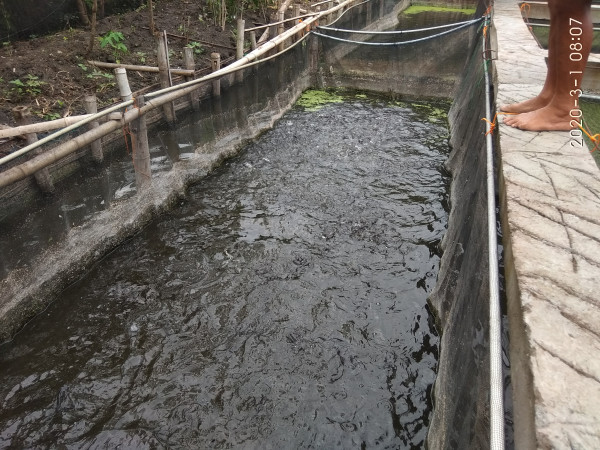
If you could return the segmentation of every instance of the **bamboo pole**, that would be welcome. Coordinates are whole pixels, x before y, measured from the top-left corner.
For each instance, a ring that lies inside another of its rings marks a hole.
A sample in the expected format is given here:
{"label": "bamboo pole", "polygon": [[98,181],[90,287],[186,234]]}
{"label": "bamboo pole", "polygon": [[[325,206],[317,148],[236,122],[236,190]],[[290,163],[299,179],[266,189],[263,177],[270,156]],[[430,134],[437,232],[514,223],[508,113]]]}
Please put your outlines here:
{"label": "bamboo pole", "polygon": [[250,35],[251,49],[252,51],[256,49],[257,48],[256,33],[255,31],[250,31]]}
{"label": "bamboo pole", "polygon": [[[218,72],[221,68],[220,53],[211,53],[211,64],[213,73]],[[212,83],[212,90],[213,96],[220,96],[220,79],[214,79]]]}
{"label": "bamboo pole", "polygon": [[[300,15],[289,18],[282,21],[284,23],[290,22],[294,22],[294,24],[297,24],[299,20],[309,17],[315,16],[319,12],[317,11],[315,12],[307,13],[303,13]],[[267,29],[275,25],[279,25],[280,21],[276,21],[265,25],[261,25],[250,28],[245,29],[246,32],[257,31],[263,29]]]}
{"label": "bamboo pole", "polygon": [[[184,47],[184,63],[187,69],[194,72],[195,68],[194,55],[194,50],[188,47]],[[198,91],[196,90],[190,94],[190,100],[194,111],[199,111],[199,100]],[[196,78],[192,75],[185,78],[187,79],[185,80],[190,81]]]}
{"label": "bamboo pole", "polygon": [[[138,115],[131,123],[129,127],[131,135],[133,154],[133,162],[137,187],[138,191],[148,187],[151,182],[151,165],[147,129],[146,115]],[[143,108],[145,104],[144,96],[140,95],[135,99],[138,108]]]}
{"label": "bamboo pole", "polygon": [[45,122],[32,123],[27,125],[13,127],[9,127],[4,129],[0,129],[0,139],[23,136],[29,133],[36,133],[49,131],[65,127],[78,122],[90,116],[90,114],[72,116]]}
{"label": "bamboo pole", "polygon": [[[277,30],[277,34],[278,36],[283,34],[285,30],[284,21],[283,23],[284,15],[284,11],[279,11],[278,14],[278,19],[280,23],[279,24]],[[280,52],[284,50],[285,46],[285,41],[282,41],[278,46],[277,48]]]}
{"label": "bamboo pole", "polygon": [[292,13],[294,24],[296,25],[301,22],[299,21],[302,19],[299,19],[300,15],[300,4],[297,4],[297,3],[293,5]]}
{"label": "bamboo pole", "polygon": [[[89,64],[100,68],[108,68],[112,69],[119,68],[123,68],[132,71],[139,71],[144,72],[159,73],[160,71],[159,67],[147,66],[135,65],[123,64],[109,63],[97,61],[88,61]],[[176,75],[188,76],[193,75],[193,71],[186,69],[170,69],[171,74]]]}
{"label": "bamboo pole", "polygon": [[132,99],[132,92],[128,81],[126,69],[122,68],[115,68],[114,71],[121,98],[124,103]]}
{"label": "bamboo pole", "polygon": [[[91,151],[93,159],[98,163],[103,162],[103,152],[101,143],[101,139],[97,139],[91,143]],[[97,113],[97,100],[95,95],[84,96],[83,102],[86,113],[93,114]],[[88,127],[91,131],[99,126],[99,122],[97,120],[90,122]]]}
{"label": "bamboo pole", "polygon": [[244,38],[245,20],[241,19],[237,19],[237,29],[236,52],[236,59],[238,60],[243,57],[244,49]]}
{"label": "bamboo pole", "polygon": [[[168,70],[168,55],[166,39],[163,33],[159,33],[157,39],[157,57],[159,69],[160,84],[163,89],[171,86],[171,81]],[[163,108],[164,115],[167,122],[171,124],[175,122],[175,110],[173,104],[166,104]]]}
{"label": "bamboo pole", "polygon": [[267,27],[259,39],[257,43],[257,47],[261,45],[269,39],[270,29],[271,28]]}
{"label": "bamboo pole", "polygon": [[[44,193],[50,193],[54,192],[54,187],[48,170],[46,166],[45,166],[34,172],[35,178],[38,185]],[[15,120],[18,125],[26,125],[30,123],[31,112],[29,106],[18,106],[12,109]],[[32,144],[38,141],[37,133],[28,133],[25,135],[27,144]],[[39,147],[33,154],[41,154],[43,150]]]}

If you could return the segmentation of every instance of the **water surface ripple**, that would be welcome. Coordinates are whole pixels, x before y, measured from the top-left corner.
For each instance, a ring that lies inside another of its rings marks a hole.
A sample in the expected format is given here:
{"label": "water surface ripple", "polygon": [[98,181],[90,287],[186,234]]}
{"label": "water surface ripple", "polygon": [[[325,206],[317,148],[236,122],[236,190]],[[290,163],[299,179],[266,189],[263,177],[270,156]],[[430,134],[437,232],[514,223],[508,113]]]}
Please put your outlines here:
{"label": "water surface ripple", "polygon": [[438,341],[425,305],[436,278],[439,258],[436,248],[446,226],[446,180],[440,168],[447,151],[447,125],[430,121],[422,108],[363,98],[330,105],[312,113],[296,106],[274,128],[194,188],[182,204],[100,262],[85,278],[68,289],[11,342],[0,347],[0,447],[22,448],[422,448],[431,407],[429,399],[436,364]]}

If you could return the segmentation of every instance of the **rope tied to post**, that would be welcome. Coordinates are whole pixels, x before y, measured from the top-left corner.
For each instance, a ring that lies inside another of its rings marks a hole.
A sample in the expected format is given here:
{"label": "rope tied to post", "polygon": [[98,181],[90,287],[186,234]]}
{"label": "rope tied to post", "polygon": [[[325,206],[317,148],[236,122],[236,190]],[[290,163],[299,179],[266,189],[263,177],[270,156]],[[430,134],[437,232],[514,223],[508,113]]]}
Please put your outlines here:
{"label": "rope tied to post", "polygon": [[589,152],[592,153],[598,149],[600,145],[600,133],[592,135],[590,131],[583,126],[583,119],[580,124],[579,122],[578,126],[594,144],[594,148]]}

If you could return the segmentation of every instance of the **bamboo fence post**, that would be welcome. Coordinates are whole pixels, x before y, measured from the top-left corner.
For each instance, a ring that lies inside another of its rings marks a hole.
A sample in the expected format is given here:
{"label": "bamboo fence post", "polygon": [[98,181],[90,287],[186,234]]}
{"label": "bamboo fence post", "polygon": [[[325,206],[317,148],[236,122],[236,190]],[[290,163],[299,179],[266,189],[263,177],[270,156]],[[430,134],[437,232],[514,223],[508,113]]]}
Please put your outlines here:
{"label": "bamboo fence post", "polygon": [[245,20],[241,19],[237,19],[237,30],[236,53],[236,60],[242,59],[244,55],[244,44],[245,24]]}
{"label": "bamboo fence post", "polygon": [[370,25],[372,21],[372,2],[368,2],[366,5],[367,10],[366,11],[366,21],[367,25]]}
{"label": "bamboo fence post", "polygon": [[[297,17],[301,15],[301,10],[300,12],[301,7],[300,4],[297,3],[293,5],[292,13],[293,17]],[[301,19],[297,19],[294,21],[294,25],[296,25],[300,23],[301,21]]]}
{"label": "bamboo fence post", "polygon": [[132,92],[130,88],[127,76],[127,71],[123,68],[115,68],[114,71],[121,98],[124,102],[132,99]]}
{"label": "bamboo fence post", "polygon": [[[99,163],[103,161],[103,152],[102,148],[101,139],[98,139],[90,144],[91,148],[92,157],[95,162]],[[83,102],[85,110],[89,114],[97,114],[97,100],[95,95],[89,95],[84,97]],[[99,126],[99,122],[96,120],[89,123],[88,128],[90,131]]]}
{"label": "bamboo fence post", "polygon": [[[136,180],[136,185],[138,192],[148,187],[151,182],[151,170],[146,118],[145,114],[140,114],[139,117],[132,121],[129,127],[130,131],[133,151],[133,162]],[[145,101],[142,94],[136,98],[136,104],[138,108],[143,108]]]}
{"label": "bamboo fence post", "polygon": [[252,30],[254,31],[250,31],[250,35],[251,49],[252,51],[256,49],[257,47],[256,35],[256,31]]}
{"label": "bamboo fence post", "polygon": [[[220,70],[221,66],[220,55],[219,53],[211,53],[211,59],[212,71],[214,72]],[[220,96],[220,79],[216,79],[212,81],[212,90],[213,96]]]}
{"label": "bamboo fence post", "polygon": [[[194,50],[188,47],[184,47],[184,61],[186,69],[193,70],[195,69],[194,54]],[[199,100],[198,91],[196,90],[190,94],[190,100],[194,111],[199,111]],[[186,81],[190,81],[196,78],[194,76],[189,76],[191,77],[186,77]]]}
{"label": "bamboo fence post", "polygon": [[[41,190],[45,193],[50,193],[54,192],[54,188],[47,166],[35,172],[34,175],[36,181]],[[31,112],[29,106],[18,106],[12,109],[17,126],[23,126],[31,123]],[[29,133],[25,135],[26,141],[28,145],[36,142],[38,138],[36,133]],[[33,155],[40,155],[43,151],[41,147],[33,151]]]}
{"label": "bamboo fence post", "polygon": [[[164,33],[158,33],[157,40],[158,45],[157,48],[157,58],[158,62],[160,83],[162,88],[167,88],[171,86],[171,80],[169,70],[167,42]],[[176,117],[173,102],[168,102],[163,107],[164,116],[168,123],[173,124]]]}
{"label": "bamboo fence post", "polygon": [[[278,26],[277,31],[277,35],[281,35],[285,30],[285,25],[283,22],[285,13],[283,12],[285,11],[278,11],[278,21],[281,22]],[[283,51],[285,47],[285,43],[281,42],[278,46],[277,50],[279,52]]]}

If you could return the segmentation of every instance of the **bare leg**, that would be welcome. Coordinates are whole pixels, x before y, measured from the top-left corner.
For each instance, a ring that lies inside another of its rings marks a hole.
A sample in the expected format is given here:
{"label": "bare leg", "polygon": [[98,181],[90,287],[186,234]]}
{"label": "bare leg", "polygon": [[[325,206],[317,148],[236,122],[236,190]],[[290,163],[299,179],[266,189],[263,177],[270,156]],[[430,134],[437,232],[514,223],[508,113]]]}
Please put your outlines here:
{"label": "bare leg", "polygon": [[[593,32],[591,18],[591,0],[571,0],[567,2],[560,0],[549,0],[548,4],[551,12],[551,38],[550,45],[554,45],[555,49],[549,56],[549,63],[547,83],[549,77],[554,89],[550,90],[553,95],[547,104],[538,109],[506,118],[504,123],[517,128],[533,131],[558,130],[572,130],[570,111],[577,108],[575,101],[581,87],[582,75],[590,52]],[[573,35],[569,31],[576,27],[581,28],[583,33],[579,36]],[[578,58],[578,54],[582,55],[580,61],[573,60]],[[548,89],[552,88],[549,84]]]}
{"label": "bare leg", "polygon": [[[558,60],[557,52],[561,37],[557,26],[551,25],[548,42],[548,59],[546,80],[541,92],[535,97],[527,100],[523,102],[500,106],[501,111],[512,113],[521,113],[533,111],[543,107],[549,104],[554,94],[557,76],[556,71],[557,70],[556,63]],[[559,19],[555,11],[550,8],[550,23],[555,25]]]}

